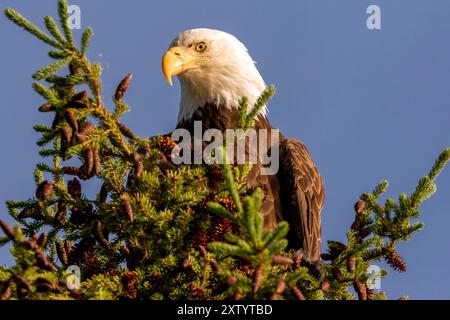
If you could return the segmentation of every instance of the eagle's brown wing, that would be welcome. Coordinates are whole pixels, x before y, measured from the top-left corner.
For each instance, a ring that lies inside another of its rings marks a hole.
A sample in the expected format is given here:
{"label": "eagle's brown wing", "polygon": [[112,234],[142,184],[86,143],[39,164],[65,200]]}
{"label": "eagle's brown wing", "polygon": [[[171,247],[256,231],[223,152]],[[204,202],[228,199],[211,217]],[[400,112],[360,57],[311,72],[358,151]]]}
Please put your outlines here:
{"label": "eagle's brown wing", "polygon": [[321,213],[324,201],[324,192],[323,181],[305,145],[296,139],[289,138],[281,141],[280,146],[280,169],[279,173],[282,211],[283,217],[290,225],[290,231],[288,237],[290,247],[296,249],[303,249],[304,258],[310,261],[317,261],[320,257],[321,235]]}

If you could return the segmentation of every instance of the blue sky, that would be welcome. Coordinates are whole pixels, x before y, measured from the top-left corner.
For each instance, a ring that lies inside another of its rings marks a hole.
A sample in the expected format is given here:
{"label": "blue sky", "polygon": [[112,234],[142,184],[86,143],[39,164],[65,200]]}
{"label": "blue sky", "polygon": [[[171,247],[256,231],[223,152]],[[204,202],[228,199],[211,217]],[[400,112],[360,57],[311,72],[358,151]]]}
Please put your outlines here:
{"label": "blue sky", "polygon": [[[181,31],[196,27],[217,28],[234,34],[246,44],[266,82],[277,85],[277,94],[269,106],[271,122],[286,135],[300,139],[307,145],[325,181],[326,189],[326,202],[323,214],[323,240],[344,240],[345,232],[353,220],[353,205],[360,193],[371,190],[379,180],[388,179],[391,183],[388,195],[395,198],[400,192],[411,192],[419,178],[427,173],[437,155],[450,144],[450,21],[448,17],[450,2],[445,0],[424,1],[408,0],[388,1],[364,0],[254,1],[137,1],[78,0],[70,2],[82,8],[82,27],[93,26],[95,33],[89,54],[92,59],[104,63],[104,96],[111,97],[119,80],[129,72],[134,73],[134,83],[126,96],[133,109],[123,120],[141,136],[150,136],[171,131],[175,126],[178,110],[179,86],[169,87],[160,72],[160,58],[172,39]],[[0,144],[3,150],[0,162],[0,203],[10,199],[26,199],[34,193],[32,174],[35,163],[40,161],[35,143],[37,136],[31,128],[34,123],[50,122],[49,117],[36,111],[42,100],[31,90],[31,73],[50,61],[46,55],[48,48],[1,17],[0,28],[2,47],[0,54],[0,94],[2,101],[0,123]],[[399,274],[392,270],[382,282],[382,287],[393,300],[405,294],[414,299],[450,299],[450,240],[447,235],[450,222],[450,167],[438,180],[438,193],[422,206],[425,228],[406,245],[400,245],[399,251],[408,263],[408,273]],[[14,7],[41,26],[42,16],[56,14],[56,0],[24,1],[2,0],[2,7]],[[368,30],[366,26],[366,9],[371,4],[379,5],[382,13],[382,30]],[[1,248],[0,263],[12,263],[7,248]],[[10,221],[3,205],[0,218]]]}

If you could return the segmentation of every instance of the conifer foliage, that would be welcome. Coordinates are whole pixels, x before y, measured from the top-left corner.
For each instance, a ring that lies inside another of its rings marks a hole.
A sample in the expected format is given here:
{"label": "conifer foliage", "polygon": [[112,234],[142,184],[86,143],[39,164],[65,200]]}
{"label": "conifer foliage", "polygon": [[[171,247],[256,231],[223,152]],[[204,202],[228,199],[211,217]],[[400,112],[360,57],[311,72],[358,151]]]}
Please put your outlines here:
{"label": "conifer foliage", "polygon": [[[174,166],[169,158],[175,144],[169,137],[161,136],[144,139],[137,136],[121,122],[121,115],[130,109],[123,98],[132,81],[131,73],[120,82],[112,99],[113,108],[108,108],[102,96],[101,65],[90,61],[86,55],[93,29],[87,28],[83,33],[78,47],[68,24],[68,2],[60,0],[58,4],[59,27],[52,17],[45,17],[46,33],[11,8],[4,10],[7,18],[53,48],[48,55],[56,61],[34,73],[34,90],[47,101],[37,110],[50,114],[51,125],[38,124],[33,127],[41,136],[37,142],[42,157],[49,160],[37,164],[34,173],[36,194],[26,201],[7,201],[8,212],[18,223],[13,227],[0,220],[1,245],[12,244],[11,253],[17,263],[10,267],[0,267],[0,299],[300,299],[385,299],[385,293],[373,290],[367,281],[371,275],[366,272],[371,262],[384,258],[395,271],[406,272],[406,264],[395,247],[424,226],[415,220],[420,215],[419,205],[436,191],[435,180],[450,158],[450,147],[443,151],[427,176],[422,178],[411,195],[401,194],[397,201],[390,198],[380,205],[379,197],[387,191],[388,181],[381,181],[371,193],[363,193],[355,206],[355,220],[347,232],[347,243],[330,241],[321,261],[311,263],[303,260],[301,254],[287,250],[286,234],[290,225],[282,221],[274,230],[263,230],[263,218],[259,210],[264,197],[264,189],[247,190],[246,178],[250,165],[235,167],[230,165]],[[251,128],[253,118],[274,93],[274,87],[269,87],[253,107],[248,109],[247,100],[243,96],[237,128]],[[81,268],[80,286],[67,286],[71,265]],[[101,187],[93,198],[82,192],[86,184],[101,181]],[[388,271],[382,270],[379,276],[384,277]],[[211,180],[219,185],[211,188]]]}

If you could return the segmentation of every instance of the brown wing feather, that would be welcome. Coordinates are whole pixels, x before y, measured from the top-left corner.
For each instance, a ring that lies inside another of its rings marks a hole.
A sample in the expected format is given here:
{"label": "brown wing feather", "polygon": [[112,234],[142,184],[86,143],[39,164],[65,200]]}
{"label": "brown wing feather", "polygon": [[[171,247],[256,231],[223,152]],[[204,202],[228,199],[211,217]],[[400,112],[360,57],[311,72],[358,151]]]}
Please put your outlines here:
{"label": "brown wing feather", "polygon": [[298,140],[289,138],[280,142],[280,175],[282,202],[282,210],[284,218],[290,223],[290,229],[289,238],[290,246],[296,249],[302,248],[304,256],[307,260],[312,261],[318,260],[320,256],[321,236],[321,213],[324,201],[324,194],[323,181],[305,145]]}

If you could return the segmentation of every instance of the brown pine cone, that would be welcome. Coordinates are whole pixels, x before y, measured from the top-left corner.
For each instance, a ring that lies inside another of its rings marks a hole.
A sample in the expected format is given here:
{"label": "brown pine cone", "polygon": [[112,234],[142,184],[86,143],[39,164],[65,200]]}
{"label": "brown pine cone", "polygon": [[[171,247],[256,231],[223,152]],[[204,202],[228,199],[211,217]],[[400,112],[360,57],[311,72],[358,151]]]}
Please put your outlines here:
{"label": "brown pine cone", "polygon": [[224,234],[232,231],[232,227],[231,224],[228,219],[224,218],[214,221],[211,229],[209,233],[208,242],[222,240]]}
{"label": "brown pine cone", "polygon": [[39,111],[42,112],[51,112],[56,110],[54,106],[53,105],[49,103],[47,103],[43,104],[43,105],[39,107]]}
{"label": "brown pine cone", "polygon": [[129,221],[132,222],[134,221],[134,216],[133,209],[130,203],[127,199],[122,199],[121,204],[122,211],[125,213]]}
{"label": "brown pine cone", "polygon": [[365,209],[366,205],[366,202],[364,200],[360,200],[356,202],[354,207],[355,211],[357,214],[361,214]]}
{"label": "brown pine cone", "polygon": [[195,233],[191,240],[191,243],[193,247],[199,247],[200,245],[205,246],[208,244],[208,236],[206,232],[202,229],[198,229]]}
{"label": "brown pine cone", "polygon": [[168,158],[170,159],[173,148],[177,146],[177,144],[173,141],[171,137],[165,136],[160,136],[162,137],[158,137],[156,144],[156,148],[164,155]]}
{"label": "brown pine cone", "polygon": [[123,275],[121,280],[124,288],[125,293],[125,297],[129,299],[136,299],[138,296],[138,289],[137,287],[138,277],[136,273],[131,271],[126,271]]}
{"label": "brown pine cone", "polygon": [[355,279],[354,284],[354,288],[358,295],[359,300],[367,300],[367,286],[361,280],[357,279]]}
{"label": "brown pine cone", "polygon": [[36,193],[36,198],[37,198],[41,200],[47,200],[51,196],[53,192],[54,186],[53,184],[47,181],[43,181],[37,188]]}
{"label": "brown pine cone", "polygon": [[395,270],[401,272],[406,272],[407,268],[406,264],[402,257],[401,257],[395,250],[390,252],[384,257],[387,263]]}
{"label": "brown pine cone", "polygon": [[128,89],[130,85],[133,78],[132,74],[130,73],[123,79],[122,79],[117,88],[115,92],[114,99],[118,101],[121,100]]}
{"label": "brown pine cone", "polygon": [[347,271],[351,273],[355,271],[356,267],[356,257],[354,255],[350,255],[347,259]]}
{"label": "brown pine cone", "polygon": [[81,185],[79,180],[75,178],[68,182],[67,189],[68,193],[75,199],[80,199],[81,197]]}
{"label": "brown pine cone", "polygon": [[231,196],[228,196],[228,197],[220,199],[219,202],[224,208],[231,212],[236,212],[237,210],[236,206]]}
{"label": "brown pine cone", "polygon": [[294,260],[288,257],[281,255],[276,255],[272,257],[272,263],[276,265],[290,265],[294,264]]}

